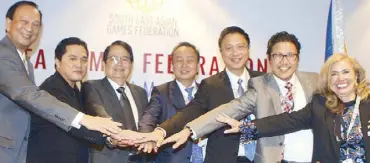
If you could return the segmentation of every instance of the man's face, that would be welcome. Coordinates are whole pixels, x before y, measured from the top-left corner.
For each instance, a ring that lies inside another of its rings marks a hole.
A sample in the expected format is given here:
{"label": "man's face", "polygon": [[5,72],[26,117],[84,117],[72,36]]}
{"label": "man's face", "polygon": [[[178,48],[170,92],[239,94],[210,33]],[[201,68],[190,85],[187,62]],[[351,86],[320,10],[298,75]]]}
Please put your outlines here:
{"label": "man's face", "polygon": [[40,15],[37,9],[32,6],[26,5],[22,5],[24,6],[19,6],[16,10],[13,17],[13,21],[6,17],[6,26],[7,34],[10,39],[17,49],[24,51],[32,44],[34,43],[38,36],[41,28],[41,24]]}
{"label": "man's face", "polygon": [[289,42],[279,42],[272,47],[272,49],[271,53],[269,57],[269,61],[274,75],[282,80],[286,81],[290,80],[292,76],[295,72],[297,70],[299,58],[298,60],[298,54],[297,49],[293,43]]}
{"label": "man's face", "polygon": [[242,34],[236,33],[231,33],[226,35],[221,43],[221,52],[226,68],[227,68],[232,71],[233,70],[238,70],[245,69],[245,67],[249,57],[249,51],[248,44],[249,44]]}
{"label": "man's face", "polygon": [[70,45],[66,46],[66,51],[64,55],[62,56],[61,60],[55,59],[57,70],[63,77],[68,83],[73,84],[76,82],[81,81],[86,74],[87,70],[87,60],[88,62],[87,52],[83,46],[79,45]]}
{"label": "man's face", "polygon": [[126,80],[130,74],[132,69],[132,63],[130,59],[130,55],[126,49],[119,45],[114,45],[110,47],[110,48],[106,63],[104,64],[105,66],[105,73],[107,77],[111,79]]}
{"label": "man's face", "polygon": [[197,55],[193,48],[185,46],[180,46],[182,47],[177,48],[172,57],[173,68],[173,72],[175,76],[175,78],[181,81],[182,80],[194,80],[195,77],[198,71],[198,60]]}

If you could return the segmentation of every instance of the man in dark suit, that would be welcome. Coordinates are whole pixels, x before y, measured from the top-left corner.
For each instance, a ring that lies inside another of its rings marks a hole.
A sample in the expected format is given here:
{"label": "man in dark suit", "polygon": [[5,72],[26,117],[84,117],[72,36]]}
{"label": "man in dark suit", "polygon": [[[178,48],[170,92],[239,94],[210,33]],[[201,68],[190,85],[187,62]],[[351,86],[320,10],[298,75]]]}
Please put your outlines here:
{"label": "man in dark suit", "polygon": [[[106,77],[102,79],[84,82],[82,88],[84,103],[87,113],[95,116],[108,117],[112,117],[114,121],[121,122],[124,129],[133,130],[137,131],[137,124],[147,105],[148,101],[146,91],[142,88],[134,84],[130,84],[127,80],[132,70],[134,58],[133,57],[133,52],[131,46],[125,42],[121,41],[115,41],[105,49],[103,60]],[[90,162],[95,163],[116,163],[139,162],[143,161],[144,158],[140,155],[135,155],[136,152],[129,147],[111,147],[97,146],[90,153]]]}
{"label": "man in dark suit", "polygon": [[[195,46],[187,42],[180,42],[173,50],[171,54],[172,56],[173,73],[175,77],[175,80],[162,84],[153,88],[150,101],[146,111],[139,123],[139,132],[151,132],[156,128],[158,124],[162,123],[174,115],[178,111],[184,108],[190,101],[197,90],[197,85],[195,81],[195,78],[197,74],[200,55]],[[193,160],[198,159],[203,162],[203,150],[200,144],[194,144],[195,147],[192,148],[193,142],[188,141],[185,145],[175,151],[169,146],[165,146],[160,148],[155,162],[160,163],[190,163],[191,155]],[[151,152],[152,142],[143,147],[146,152]]]}
{"label": "man in dark suit", "polygon": [[[216,107],[220,105],[228,102],[240,96],[239,91],[242,87],[245,91],[249,79],[264,74],[244,68],[249,58],[249,50],[250,40],[248,34],[238,27],[232,26],[226,28],[222,31],[218,42],[222,57],[225,63],[226,69],[223,71],[202,81],[194,98],[185,108],[178,112],[171,118],[160,125],[159,128],[155,129],[150,139],[156,138],[159,142],[163,140],[163,137],[171,135],[182,130],[187,123]],[[250,149],[245,150],[243,146],[239,144],[240,134],[229,135],[225,135],[223,131],[227,128],[221,128],[208,135],[205,162],[208,163],[223,163],[228,162],[232,163],[241,162],[250,162],[245,153],[246,151],[250,151]],[[141,140],[136,142],[146,141],[146,139]]]}
{"label": "man in dark suit", "polygon": [[30,117],[29,112],[32,112],[46,119],[66,131],[69,131],[72,127],[79,128],[83,125],[89,129],[100,131],[110,135],[112,133],[117,133],[120,131],[119,124],[106,118],[88,116],[66,104],[59,101],[55,98],[45,91],[39,89],[34,83],[33,66],[24,53],[35,41],[38,37],[42,24],[42,15],[35,3],[27,1],[19,1],[10,7],[6,15],[6,32],[7,36],[0,41],[0,128],[0,157],[2,163],[14,163],[25,162],[26,157],[30,122]]}
{"label": "man in dark suit", "polygon": [[[50,122],[35,114],[31,114],[31,128],[28,147],[27,163],[88,163],[88,142],[96,143],[101,145],[105,143],[105,139],[101,133],[97,132],[89,132],[84,126],[79,129],[72,129],[68,132],[65,132]],[[40,86],[41,89],[46,91],[59,100],[83,112],[83,106],[79,89],[76,84],[76,83],[81,81],[86,74],[87,70],[88,52],[86,43],[78,38],[74,37],[70,37],[62,40],[57,46],[55,50],[55,64],[56,72],[44,81]]]}

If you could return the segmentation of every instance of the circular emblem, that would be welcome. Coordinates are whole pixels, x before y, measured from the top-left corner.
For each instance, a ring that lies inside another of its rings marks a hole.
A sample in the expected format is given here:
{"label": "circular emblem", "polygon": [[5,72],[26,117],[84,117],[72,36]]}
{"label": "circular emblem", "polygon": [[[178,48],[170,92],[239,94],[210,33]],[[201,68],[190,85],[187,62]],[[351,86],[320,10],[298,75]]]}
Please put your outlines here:
{"label": "circular emblem", "polygon": [[128,3],[136,10],[142,11],[145,12],[150,12],[154,10],[160,9],[163,5],[166,0],[127,0]]}

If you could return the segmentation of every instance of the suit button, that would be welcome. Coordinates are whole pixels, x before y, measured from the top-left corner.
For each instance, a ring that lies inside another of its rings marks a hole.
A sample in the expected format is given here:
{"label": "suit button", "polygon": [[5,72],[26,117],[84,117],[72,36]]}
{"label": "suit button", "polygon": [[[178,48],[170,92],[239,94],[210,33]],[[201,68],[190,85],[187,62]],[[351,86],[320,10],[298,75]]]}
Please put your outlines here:
{"label": "suit button", "polygon": [[27,141],[28,141],[28,137],[24,137],[24,140]]}
{"label": "suit button", "polygon": [[190,156],[189,156],[185,158],[189,159],[187,160],[190,160]]}
{"label": "suit button", "polygon": [[280,141],[279,146],[282,146],[284,144],[281,142]]}

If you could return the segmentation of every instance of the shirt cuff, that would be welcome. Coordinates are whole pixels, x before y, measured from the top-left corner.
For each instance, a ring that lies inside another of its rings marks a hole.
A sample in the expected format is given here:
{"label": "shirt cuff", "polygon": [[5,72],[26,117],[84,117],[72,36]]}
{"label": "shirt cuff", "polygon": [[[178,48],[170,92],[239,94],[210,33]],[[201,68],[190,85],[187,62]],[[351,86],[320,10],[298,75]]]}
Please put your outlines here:
{"label": "shirt cuff", "polygon": [[185,126],[185,128],[188,128],[190,130],[191,134],[191,139],[194,141],[196,141],[198,138],[196,134],[193,129],[189,126]]}
{"label": "shirt cuff", "polygon": [[163,136],[164,139],[166,136],[166,130],[160,127],[157,127],[153,130],[160,130],[162,132]]}
{"label": "shirt cuff", "polygon": [[80,121],[81,121],[84,115],[82,112],[79,112],[76,116],[72,122],[71,126],[75,128],[80,129],[81,125],[80,126]]}

